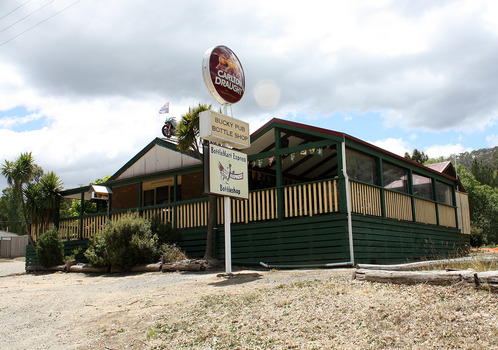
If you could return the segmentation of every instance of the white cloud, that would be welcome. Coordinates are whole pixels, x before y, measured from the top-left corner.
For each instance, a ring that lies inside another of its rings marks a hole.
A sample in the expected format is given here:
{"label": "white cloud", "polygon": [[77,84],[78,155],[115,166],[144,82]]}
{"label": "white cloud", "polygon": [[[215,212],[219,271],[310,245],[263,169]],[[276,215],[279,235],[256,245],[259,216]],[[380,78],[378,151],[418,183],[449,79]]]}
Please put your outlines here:
{"label": "white cloud", "polygon": [[394,139],[396,138],[390,138],[383,140],[379,140],[371,143],[383,149],[398,155],[403,156],[404,156],[405,152],[410,152],[410,147],[408,143],[402,139],[400,138]]}
{"label": "white cloud", "polygon": [[498,146],[498,135],[494,134],[486,136],[486,140],[487,142],[489,147],[493,147]]}
{"label": "white cloud", "polygon": [[[473,0],[400,2],[387,0],[364,2],[329,1],[325,2],[267,1],[236,2],[228,7],[224,1],[201,2],[190,0],[179,2],[150,1],[144,6],[133,0],[87,0],[79,3],[6,44],[0,52],[0,112],[22,106],[29,112],[27,116],[0,119],[0,160],[11,159],[24,151],[33,151],[39,163],[48,170],[55,170],[69,186],[89,181],[115,171],[154,137],[159,135],[164,118],[156,112],[166,102],[170,102],[170,115],[178,117],[191,106],[212,101],[202,82],[201,71],[202,54],[211,46],[222,44],[234,49],[241,61],[247,77],[245,97],[233,108],[234,116],[250,123],[252,132],[272,117],[315,120],[343,113],[345,122],[350,120],[350,113],[383,115],[383,128],[401,128],[408,132],[404,139],[421,140],[425,130],[452,130],[468,134],[478,130],[487,130],[497,122],[498,111],[496,63],[498,59],[498,6],[495,1]],[[54,3],[0,35],[0,43],[59,10],[62,3]],[[378,141],[382,147],[401,155],[412,149],[406,141],[398,137]],[[4,20],[12,24],[40,6],[40,1],[31,1]],[[44,120],[43,129],[14,133],[25,123],[39,116]],[[2,1],[0,5],[0,14],[12,11],[11,2]],[[496,136],[486,131],[488,143],[496,143]],[[260,89],[256,89],[258,82],[273,82]]]}
{"label": "white cloud", "polygon": [[450,155],[457,154],[465,152],[469,152],[473,150],[470,148],[466,148],[460,144],[448,144],[446,145],[434,145],[427,148],[426,147],[425,153],[431,158],[437,158],[442,156],[445,157],[449,157]]}

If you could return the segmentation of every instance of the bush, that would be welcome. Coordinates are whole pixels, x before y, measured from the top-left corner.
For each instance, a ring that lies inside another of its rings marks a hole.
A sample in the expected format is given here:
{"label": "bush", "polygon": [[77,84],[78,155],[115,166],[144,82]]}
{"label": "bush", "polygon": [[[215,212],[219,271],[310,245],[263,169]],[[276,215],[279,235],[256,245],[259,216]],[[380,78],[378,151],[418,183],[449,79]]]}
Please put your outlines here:
{"label": "bush", "polygon": [[178,247],[174,244],[163,244],[161,247],[161,251],[163,258],[163,263],[169,263],[187,259],[187,258],[184,252]]}
{"label": "bush", "polygon": [[111,223],[102,231],[97,234],[91,239],[89,247],[85,253],[86,257],[92,266],[99,267],[110,266],[124,271],[128,271],[134,266],[138,264],[145,264],[157,261],[161,254],[158,244],[157,236],[152,234],[149,221],[134,215],[126,215],[119,220]]}
{"label": "bush", "polygon": [[59,235],[58,230],[54,228],[43,233],[39,238],[37,242],[36,251],[38,261],[42,266],[47,267],[58,265],[63,263],[64,251],[64,246],[61,238]]}
{"label": "bush", "polygon": [[151,230],[153,234],[157,235],[158,239],[158,245],[169,244],[175,244],[181,240],[181,235],[179,231],[173,230],[171,222],[163,223],[160,216],[155,215],[150,219]]}

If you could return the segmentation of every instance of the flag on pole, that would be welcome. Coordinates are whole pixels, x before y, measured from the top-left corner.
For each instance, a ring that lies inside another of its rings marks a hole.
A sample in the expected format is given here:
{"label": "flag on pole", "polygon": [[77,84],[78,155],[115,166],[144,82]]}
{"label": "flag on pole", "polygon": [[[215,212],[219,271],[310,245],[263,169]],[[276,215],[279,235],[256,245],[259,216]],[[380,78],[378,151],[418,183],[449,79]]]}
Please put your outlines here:
{"label": "flag on pole", "polygon": [[169,113],[169,102],[165,104],[159,111],[160,115],[161,114]]}

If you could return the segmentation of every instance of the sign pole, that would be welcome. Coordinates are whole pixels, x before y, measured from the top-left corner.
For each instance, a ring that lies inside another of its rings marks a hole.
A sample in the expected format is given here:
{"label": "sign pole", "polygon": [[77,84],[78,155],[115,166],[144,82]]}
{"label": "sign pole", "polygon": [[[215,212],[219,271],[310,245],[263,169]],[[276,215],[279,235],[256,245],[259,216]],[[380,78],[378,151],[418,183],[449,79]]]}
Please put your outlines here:
{"label": "sign pole", "polygon": [[[241,121],[228,117],[228,106],[240,101],[245,91],[245,75],[241,64],[234,52],[227,47],[221,45],[209,49],[205,52],[202,64],[203,79],[209,92],[214,99],[223,106],[223,115],[210,111],[205,111],[200,114],[200,131],[199,135],[202,139],[224,144],[225,149],[210,144],[209,161],[209,193],[223,195],[224,199],[225,259],[226,275],[232,275],[231,246],[231,197],[226,194],[231,194],[237,198],[248,199],[247,164],[247,155],[235,150],[250,147],[249,125]],[[212,180],[215,176],[225,182],[219,182],[214,186]],[[211,162],[212,158],[218,159],[217,163]],[[219,175],[213,176],[212,172],[218,172]],[[240,169],[242,161],[245,169]],[[237,168],[237,172],[233,171],[233,166]],[[240,186],[244,185],[245,189]]]}
{"label": "sign pole", "polygon": [[[225,221],[224,219],[225,239],[225,272],[227,275],[232,274],[231,251],[231,198],[228,196],[224,196],[224,215]],[[223,106],[223,114],[227,116],[228,108],[225,103]]]}
{"label": "sign pole", "polygon": [[230,204],[231,200],[229,196],[224,196],[224,216],[225,220],[224,224],[225,232],[225,266],[226,274],[232,274],[231,251],[231,208]]}

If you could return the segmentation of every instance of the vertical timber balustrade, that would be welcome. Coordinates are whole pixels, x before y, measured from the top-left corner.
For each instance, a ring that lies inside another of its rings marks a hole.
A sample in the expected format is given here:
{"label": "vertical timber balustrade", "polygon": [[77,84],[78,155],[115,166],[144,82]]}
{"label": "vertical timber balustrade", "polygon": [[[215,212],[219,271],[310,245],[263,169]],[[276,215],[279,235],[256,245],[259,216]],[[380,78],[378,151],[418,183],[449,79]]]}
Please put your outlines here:
{"label": "vertical timber balustrade", "polygon": [[313,217],[311,216],[322,214],[335,213],[339,211],[338,180],[334,178],[333,180],[329,180],[293,185],[288,185],[283,188],[284,196],[284,218],[289,218],[307,216]]}

